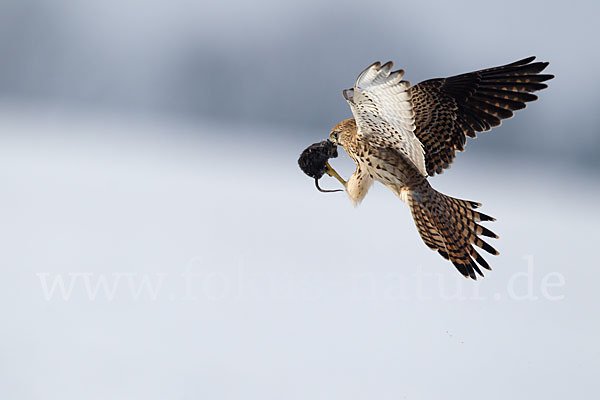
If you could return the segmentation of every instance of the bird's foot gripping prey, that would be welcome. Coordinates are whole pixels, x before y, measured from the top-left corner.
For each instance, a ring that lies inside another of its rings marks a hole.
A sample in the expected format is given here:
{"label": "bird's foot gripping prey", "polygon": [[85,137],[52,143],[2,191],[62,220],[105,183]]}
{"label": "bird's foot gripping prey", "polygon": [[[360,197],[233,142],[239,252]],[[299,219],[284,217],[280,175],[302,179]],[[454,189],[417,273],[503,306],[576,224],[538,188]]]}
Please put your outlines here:
{"label": "bird's foot gripping prey", "polygon": [[[538,99],[532,92],[547,88],[545,82],[554,76],[540,73],[547,67],[548,62],[534,62],[534,56],[510,64],[440,79],[431,79],[413,86],[402,80],[404,70],[392,71],[392,63],[373,63],[357,77],[353,88],[342,91],[355,117],[341,122],[332,129],[330,136],[331,144],[323,142],[310,146],[300,157],[299,164],[305,173],[314,178],[318,188],[318,179],[326,173],[342,183],[352,203],[356,205],[364,198],[373,182],[380,181],[407,204],[410,209],[418,231],[425,244],[446,259],[451,261],[462,275],[476,280],[476,273],[483,276],[481,268],[492,269],[475,248],[476,246],[495,256],[499,253],[479,236],[499,237],[479,223],[495,219],[475,210],[482,204],[444,195],[431,187],[427,179],[449,167],[458,151],[463,151],[468,137],[474,138],[477,132],[483,132],[501,124],[502,120],[513,116],[514,111],[525,108],[526,103]],[[336,145],[341,145],[356,164],[356,169],[346,183],[329,164],[327,159],[337,157]]]}
{"label": "bird's foot gripping prey", "polygon": [[339,189],[333,190],[327,190],[321,189],[318,182],[321,177],[326,174],[335,178],[345,187],[346,183],[337,172],[332,168],[328,162],[329,158],[335,158],[338,156],[337,147],[338,146],[327,140],[313,144],[303,151],[298,161],[298,163],[303,172],[309,176],[315,179],[315,185],[320,192],[339,192],[344,190]]}

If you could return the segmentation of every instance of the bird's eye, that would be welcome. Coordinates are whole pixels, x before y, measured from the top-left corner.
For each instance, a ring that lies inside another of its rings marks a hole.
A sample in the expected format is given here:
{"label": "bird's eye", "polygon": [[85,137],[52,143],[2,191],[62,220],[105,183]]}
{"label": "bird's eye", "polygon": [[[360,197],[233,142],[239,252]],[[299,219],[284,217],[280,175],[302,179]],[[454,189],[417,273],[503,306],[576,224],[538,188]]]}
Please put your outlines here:
{"label": "bird's eye", "polygon": [[337,132],[333,131],[332,133],[331,131],[330,138],[333,140],[337,140],[338,135]]}

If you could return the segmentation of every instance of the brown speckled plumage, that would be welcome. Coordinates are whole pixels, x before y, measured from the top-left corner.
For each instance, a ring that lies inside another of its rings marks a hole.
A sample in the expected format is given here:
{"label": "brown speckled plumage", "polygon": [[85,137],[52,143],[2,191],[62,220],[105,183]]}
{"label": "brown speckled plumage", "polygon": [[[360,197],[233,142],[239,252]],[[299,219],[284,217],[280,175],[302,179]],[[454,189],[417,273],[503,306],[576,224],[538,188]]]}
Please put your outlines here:
{"label": "brown speckled plumage", "polygon": [[490,269],[489,265],[477,251],[476,246],[495,256],[499,252],[478,236],[497,238],[496,234],[478,223],[495,219],[475,210],[482,204],[451,197],[438,192],[430,186],[427,177],[441,172],[451,164],[457,151],[464,150],[466,139],[500,124],[502,119],[511,117],[514,111],[525,107],[525,103],[538,99],[531,92],[547,87],[543,82],[554,76],[538,74],[549,64],[545,62],[533,62],[534,56],[507,65],[441,79],[428,80],[411,87],[409,83],[401,80],[405,71],[391,71],[392,63],[374,63],[359,75],[353,89],[345,90],[344,96],[350,105],[355,118],[344,120],[334,127],[330,139],[343,147],[356,164],[356,170],[345,185],[349,197],[355,205],[361,201],[374,181],[379,181],[389,188],[409,206],[419,233],[426,245],[453,263],[462,275],[476,280],[476,273],[483,276],[481,268]]}
{"label": "brown speckled plumage", "polygon": [[536,100],[537,96],[530,93],[548,87],[543,82],[553,78],[553,75],[538,74],[548,66],[547,62],[532,62],[536,57],[531,57],[503,66],[459,75],[448,78],[433,79],[422,82],[410,88],[411,100],[415,113],[416,135],[424,146],[427,171],[430,176],[440,173],[452,163],[456,152],[464,150],[467,136],[474,138],[477,132],[483,132],[501,124],[501,120],[512,117],[514,111],[526,108],[526,103]]}

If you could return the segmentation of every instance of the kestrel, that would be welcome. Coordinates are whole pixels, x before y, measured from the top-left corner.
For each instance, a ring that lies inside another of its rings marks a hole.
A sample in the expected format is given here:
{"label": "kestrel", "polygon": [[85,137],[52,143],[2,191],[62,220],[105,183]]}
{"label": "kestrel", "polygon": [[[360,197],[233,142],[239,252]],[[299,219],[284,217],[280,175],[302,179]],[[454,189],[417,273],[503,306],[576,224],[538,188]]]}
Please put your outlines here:
{"label": "kestrel", "polygon": [[356,164],[356,169],[347,182],[327,163],[327,174],[334,177],[342,183],[352,203],[356,206],[364,198],[374,181],[379,181],[395,193],[410,209],[420,236],[427,246],[436,251],[444,258],[451,261],[464,277],[476,279],[475,271],[482,276],[481,268],[492,269],[475,249],[474,245],[495,256],[499,253],[479,236],[498,238],[496,234],[478,223],[496,219],[475,210],[482,204],[444,195],[431,187],[427,178],[440,173],[452,163],[457,151],[463,151],[468,137],[476,137],[476,132],[483,132],[501,124],[501,120],[512,117],[513,111],[525,108],[527,102],[535,101],[538,97],[531,93],[548,87],[542,82],[552,79],[553,75],[540,74],[547,66],[548,62],[534,62],[534,56],[513,63],[447,78],[426,80],[414,86],[403,80],[404,70],[392,71],[393,62],[372,64],[359,75],[352,89],[344,90],[343,94],[350,106],[354,117],[338,123],[331,131],[330,140],[336,145],[341,145]]}

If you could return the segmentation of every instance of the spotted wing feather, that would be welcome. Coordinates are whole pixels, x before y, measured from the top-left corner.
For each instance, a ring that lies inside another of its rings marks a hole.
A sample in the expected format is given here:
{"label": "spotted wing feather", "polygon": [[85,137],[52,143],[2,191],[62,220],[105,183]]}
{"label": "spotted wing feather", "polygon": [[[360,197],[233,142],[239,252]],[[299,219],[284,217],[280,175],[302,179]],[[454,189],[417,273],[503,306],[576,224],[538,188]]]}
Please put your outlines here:
{"label": "spotted wing feather", "polygon": [[378,62],[371,65],[360,74],[355,83],[354,88],[344,91],[344,96],[350,105],[357,124],[359,138],[381,148],[392,148],[407,158],[419,171],[425,177],[426,175],[423,145],[415,135],[415,115],[410,101],[409,82],[403,81],[404,70],[392,71],[393,64],[389,62],[382,65]]}
{"label": "spotted wing feather", "polygon": [[531,93],[546,88],[545,81],[552,79],[554,75],[540,74],[547,66],[548,62],[533,62],[536,57],[531,57],[506,65],[445,78],[427,80],[410,88],[409,92],[415,116],[415,135],[424,146],[426,169],[429,175],[439,174],[452,163],[457,151],[463,151],[468,137],[475,137],[477,132],[483,132],[501,124],[502,120],[513,116],[514,111],[525,108],[527,102],[535,101],[538,97]]}

